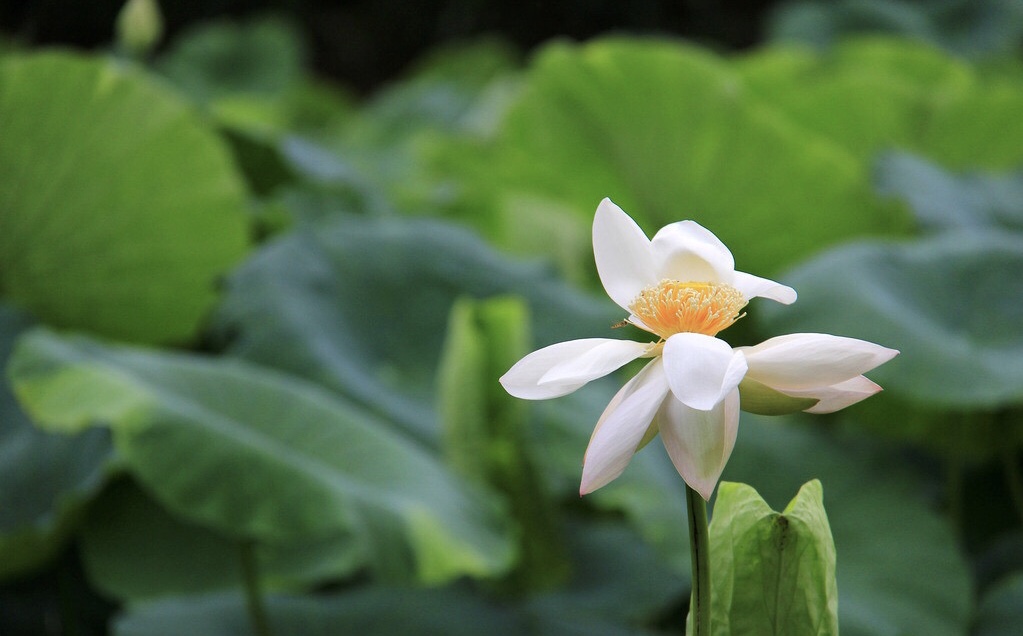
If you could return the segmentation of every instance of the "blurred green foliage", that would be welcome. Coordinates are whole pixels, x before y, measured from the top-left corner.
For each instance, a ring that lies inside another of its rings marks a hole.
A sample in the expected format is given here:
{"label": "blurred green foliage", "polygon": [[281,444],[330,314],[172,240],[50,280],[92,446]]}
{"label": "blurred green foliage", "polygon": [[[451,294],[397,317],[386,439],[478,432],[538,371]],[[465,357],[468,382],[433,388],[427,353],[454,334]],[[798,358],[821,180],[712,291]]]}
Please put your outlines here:
{"label": "blurred green foliage", "polygon": [[[307,74],[302,35],[285,21],[206,24],[173,43],[149,65],[72,52],[3,51],[0,58],[0,353],[8,368],[0,405],[0,633],[21,624],[46,634],[46,606],[24,591],[28,582],[84,568],[85,593],[64,602],[63,628],[99,594],[113,600],[110,633],[144,636],[173,633],[234,634],[248,630],[239,564],[241,546],[254,542],[274,633],[677,634],[689,599],[682,482],[656,444],[638,454],[622,478],[580,501],[577,494],[581,459],[594,422],[620,382],[614,377],[550,403],[511,405],[497,389],[501,369],[523,351],[565,339],[607,336],[620,311],[600,294],[590,254],[589,225],[596,203],[609,195],[650,231],[692,217],[730,244],[742,269],[778,278],[801,293],[792,307],[749,306],[749,317],[725,335],[740,345],[796,329],[862,337],[903,352],[873,375],[888,391],[834,417],[745,415],[725,479],[749,482],[775,507],[812,479],[820,479],[838,558],[838,618],[844,635],[1009,633],[1021,616],[1018,579],[1023,559],[1001,559],[1022,541],[1023,495],[1019,474],[1023,273],[1019,170],[1023,164],[1023,65],[1011,58],[979,66],[917,41],[873,37],[840,41],[824,51],[784,43],[729,57],[678,40],[618,37],[581,44],[553,42],[525,61],[493,39],[437,51],[406,76],[362,103]],[[550,553],[522,546],[547,533]]]}

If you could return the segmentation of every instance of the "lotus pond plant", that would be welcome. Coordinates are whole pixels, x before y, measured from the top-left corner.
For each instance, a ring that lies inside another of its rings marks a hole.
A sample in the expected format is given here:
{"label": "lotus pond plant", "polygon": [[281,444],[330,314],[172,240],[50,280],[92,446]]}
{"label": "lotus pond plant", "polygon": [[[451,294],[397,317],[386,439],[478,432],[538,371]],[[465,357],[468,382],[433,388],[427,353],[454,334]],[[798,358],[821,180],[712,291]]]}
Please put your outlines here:
{"label": "lotus pond plant", "polygon": [[609,297],[628,314],[618,326],[630,324],[657,337],[652,341],[600,338],[579,339],[550,345],[521,358],[499,381],[515,397],[533,400],[561,397],[640,358],[651,360],[616,393],[598,420],[584,456],[580,492],[583,496],[611,482],[624,472],[633,454],[658,435],[686,487],[693,559],[695,634],[710,633],[706,506],[735,445],[741,408],[763,413],[807,412],[824,413],[836,411],[875,394],[882,389],[862,374],[897,356],[898,351],[862,340],[817,333],[801,333],[775,337],[752,347],[734,347],[716,336],[742,318],[749,300],[759,297],[790,305],[798,298],[794,288],[735,269],[733,254],[713,233],[690,219],[669,224],[649,239],[637,223],[607,197],[596,209],[592,232],[594,257],[599,277]]}

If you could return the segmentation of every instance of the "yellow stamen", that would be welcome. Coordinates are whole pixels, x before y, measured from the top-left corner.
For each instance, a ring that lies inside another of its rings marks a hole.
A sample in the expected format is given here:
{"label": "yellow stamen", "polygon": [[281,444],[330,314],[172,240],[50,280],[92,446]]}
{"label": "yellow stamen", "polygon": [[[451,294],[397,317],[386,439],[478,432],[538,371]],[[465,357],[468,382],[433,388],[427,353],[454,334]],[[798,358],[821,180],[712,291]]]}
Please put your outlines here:
{"label": "yellow stamen", "polygon": [[738,313],[748,303],[741,293],[730,285],[722,284],[663,280],[657,285],[644,289],[629,306],[630,311],[652,332],[664,339],[677,333],[690,332],[714,336],[743,316]]}

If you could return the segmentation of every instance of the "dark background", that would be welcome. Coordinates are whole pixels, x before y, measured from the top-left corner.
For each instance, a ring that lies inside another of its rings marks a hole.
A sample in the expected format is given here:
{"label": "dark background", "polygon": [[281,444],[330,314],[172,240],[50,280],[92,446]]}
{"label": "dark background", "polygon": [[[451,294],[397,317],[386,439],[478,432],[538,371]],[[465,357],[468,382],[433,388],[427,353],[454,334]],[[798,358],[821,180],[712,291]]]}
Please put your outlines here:
{"label": "dark background", "polygon": [[[354,0],[334,2],[323,0],[164,0],[160,4],[165,20],[164,44],[193,23],[224,16],[240,17],[270,12],[290,16],[298,22],[310,41],[313,69],[359,91],[368,91],[400,73],[408,64],[437,43],[497,33],[524,51],[556,36],[582,40],[601,34],[619,32],[681,35],[718,49],[741,49],[757,43],[771,0],[560,0]],[[68,44],[86,48],[108,45],[113,39],[113,24],[124,0],[61,0],[13,1],[0,1],[0,32],[11,35],[24,44]]]}

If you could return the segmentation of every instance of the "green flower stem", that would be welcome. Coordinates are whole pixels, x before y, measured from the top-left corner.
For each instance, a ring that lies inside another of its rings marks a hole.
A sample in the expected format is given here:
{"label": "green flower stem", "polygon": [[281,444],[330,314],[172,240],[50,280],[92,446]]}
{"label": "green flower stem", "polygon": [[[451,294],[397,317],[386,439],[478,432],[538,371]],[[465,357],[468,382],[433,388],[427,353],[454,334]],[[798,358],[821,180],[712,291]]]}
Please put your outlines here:
{"label": "green flower stem", "polygon": [[1006,481],[1016,512],[1019,516],[1022,523],[1023,521],[1023,476],[1021,473],[1016,448],[1014,444],[1004,444],[1002,447],[1001,457]]}
{"label": "green flower stem", "polygon": [[255,636],[272,636],[266,612],[255,549],[255,542],[251,540],[243,540],[240,545],[240,557],[244,589],[247,609],[252,627]]}
{"label": "green flower stem", "polygon": [[961,458],[950,453],[945,462],[946,482],[946,503],[948,514],[952,521],[954,527],[961,537],[964,523],[963,510],[963,462]]}
{"label": "green flower stem", "polygon": [[709,636],[711,632],[711,599],[709,553],[709,538],[706,503],[702,496],[686,484],[687,511],[689,522],[690,544],[692,563],[692,591],[690,613],[693,628],[691,636]]}

